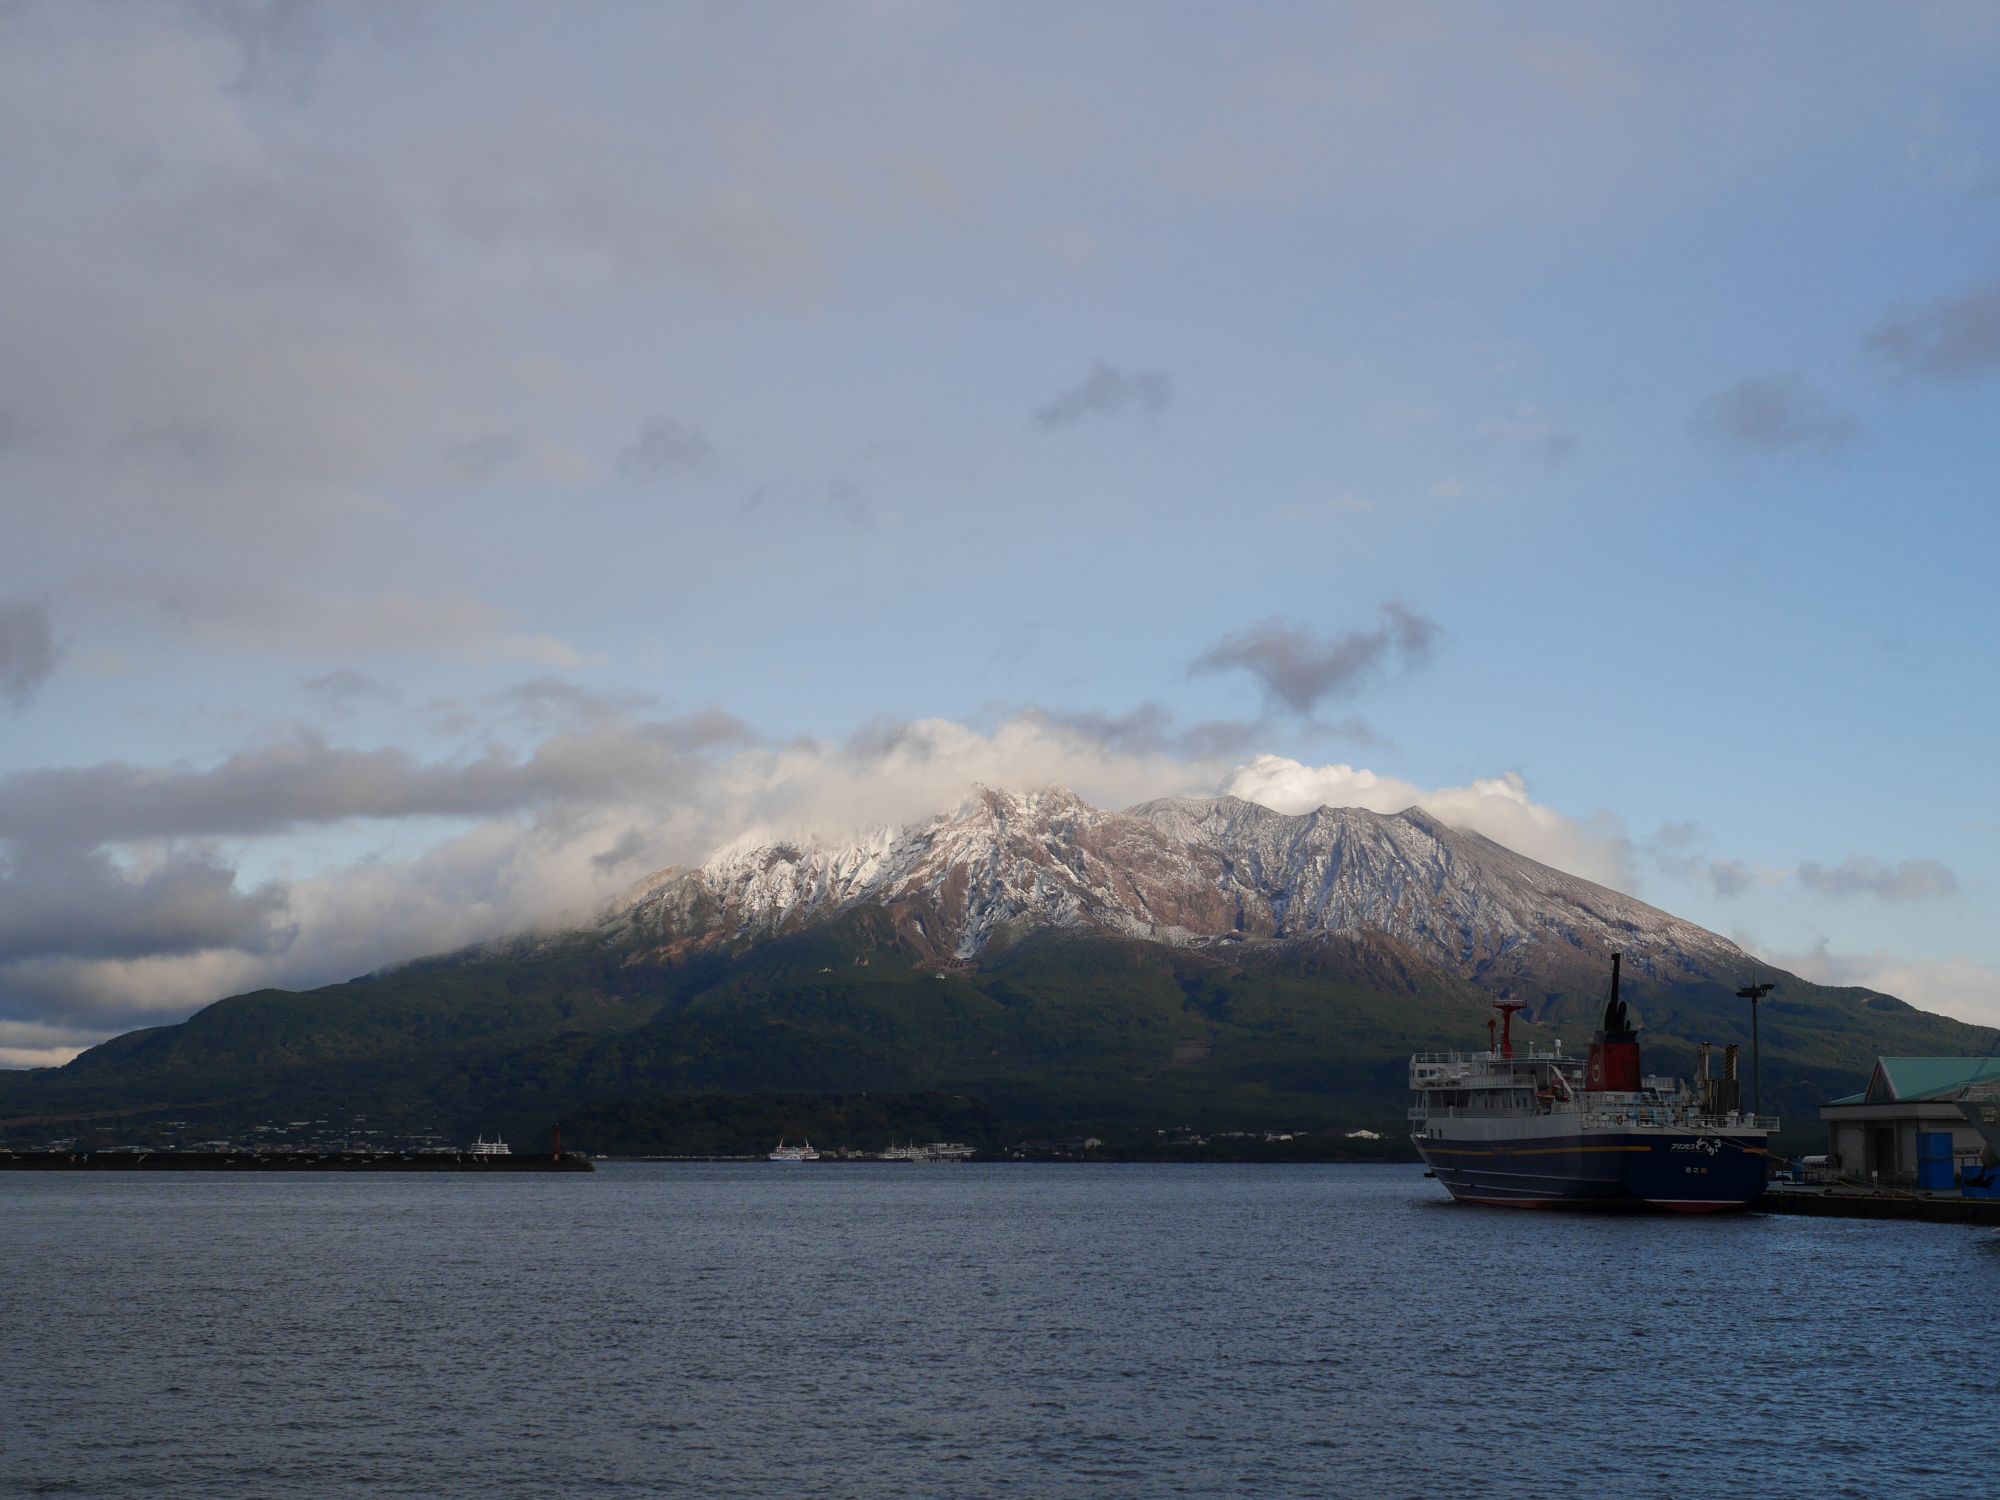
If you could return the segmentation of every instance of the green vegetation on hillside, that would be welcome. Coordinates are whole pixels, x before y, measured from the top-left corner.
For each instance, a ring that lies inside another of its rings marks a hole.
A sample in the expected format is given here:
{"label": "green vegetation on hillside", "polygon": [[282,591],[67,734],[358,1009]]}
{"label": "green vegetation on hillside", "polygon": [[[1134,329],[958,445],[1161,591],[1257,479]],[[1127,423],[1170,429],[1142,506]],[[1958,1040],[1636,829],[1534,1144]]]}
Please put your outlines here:
{"label": "green vegetation on hillside", "polygon": [[[735,1150],[793,1119],[770,1100],[838,1097],[853,1132],[1013,1135],[1282,1128],[1402,1130],[1411,1051],[1484,1046],[1487,995],[1471,982],[1427,968],[1385,938],[1330,936],[1303,942],[1176,948],[1106,935],[1044,932],[991,951],[976,965],[937,965],[899,944],[885,913],[863,908],[805,933],[681,963],[644,962],[578,938],[552,947],[459,955],[304,994],[265,991],[221,1001],[181,1024],[120,1036],[62,1069],[0,1076],[0,1141],[48,1136],[46,1117],[193,1110],[215,1132],[277,1118],[336,1114],[467,1138],[483,1129],[535,1140],[564,1117],[594,1132],[599,1150],[676,1152]],[[1763,1009],[1765,1109],[1786,1115],[1789,1140],[1811,1140],[1821,1101],[1857,1087],[1877,1053],[1984,1053],[1992,1034],[1870,994],[1786,980]],[[1689,1074],[1695,1041],[1742,1042],[1748,1082],[1748,1012],[1726,987],[1631,982],[1626,991],[1645,1016],[1648,1072]],[[1582,1050],[1602,997],[1594,988],[1546,991],[1516,1032]],[[850,1101],[890,1097],[965,1101],[965,1120],[933,1102],[923,1120]],[[757,1095],[754,1120],[714,1101]]]}

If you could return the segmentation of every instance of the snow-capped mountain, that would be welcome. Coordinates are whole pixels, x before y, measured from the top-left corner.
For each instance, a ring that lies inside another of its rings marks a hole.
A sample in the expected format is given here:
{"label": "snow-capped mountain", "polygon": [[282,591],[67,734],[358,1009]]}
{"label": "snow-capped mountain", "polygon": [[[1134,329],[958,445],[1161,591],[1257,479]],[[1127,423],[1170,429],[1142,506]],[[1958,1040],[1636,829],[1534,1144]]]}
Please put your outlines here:
{"label": "snow-capped mountain", "polygon": [[793,932],[865,904],[889,911],[904,942],[937,959],[973,960],[998,938],[1038,928],[1099,929],[1178,946],[1379,934],[1446,972],[1497,983],[1583,961],[1595,969],[1612,948],[1625,952],[1628,972],[1667,980],[1730,979],[1747,970],[1749,958],[1727,940],[1624,895],[1548,867],[1413,808],[1394,815],[1331,806],[1293,817],[1235,798],[1165,799],[1116,812],[1097,809],[1062,788],[1022,794],[979,787],[956,808],[914,828],[884,830],[851,845],[747,837],[718,851],[698,868],[666,870],[646,881],[602,925],[603,936],[661,956]]}

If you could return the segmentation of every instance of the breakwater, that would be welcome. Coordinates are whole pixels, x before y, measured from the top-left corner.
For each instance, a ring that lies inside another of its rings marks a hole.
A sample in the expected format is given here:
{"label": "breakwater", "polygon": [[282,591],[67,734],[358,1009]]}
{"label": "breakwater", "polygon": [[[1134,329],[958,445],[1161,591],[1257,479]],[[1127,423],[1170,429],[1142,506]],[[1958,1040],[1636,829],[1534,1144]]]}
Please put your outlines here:
{"label": "breakwater", "polygon": [[237,1172],[294,1171],[515,1173],[526,1172],[593,1172],[592,1160],[576,1153],[550,1154],[522,1153],[499,1155],[469,1152],[263,1151],[212,1152],[182,1151],[14,1152],[0,1150],[0,1170],[85,1171],[214,1171]]}

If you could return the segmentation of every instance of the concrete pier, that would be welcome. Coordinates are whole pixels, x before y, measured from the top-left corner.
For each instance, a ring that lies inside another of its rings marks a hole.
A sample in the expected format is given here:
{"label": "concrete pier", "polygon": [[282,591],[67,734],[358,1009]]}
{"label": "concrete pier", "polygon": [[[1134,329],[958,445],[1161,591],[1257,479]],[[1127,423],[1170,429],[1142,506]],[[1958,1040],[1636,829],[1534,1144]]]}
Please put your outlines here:
{"label": "concrete pier", "polygon": [[1832,1187],[1774,1184],[1751,1206],[1753,1211],[1813,1216],[1970,1224],[2000,1227],[2000,1199],[1966,1198],[1957,1192],[1931,1192],[1853,1187]]}

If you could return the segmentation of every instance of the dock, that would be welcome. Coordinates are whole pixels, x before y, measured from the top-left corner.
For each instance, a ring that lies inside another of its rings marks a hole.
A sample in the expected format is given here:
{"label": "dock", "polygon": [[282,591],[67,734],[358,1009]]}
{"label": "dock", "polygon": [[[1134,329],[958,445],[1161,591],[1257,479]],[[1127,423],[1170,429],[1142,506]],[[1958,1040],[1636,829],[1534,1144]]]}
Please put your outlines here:
{"label": "dock", "polygon": [[1957,1192],[1885,1189],[1859,1187],[1798,1185],[1777,1182],[1750,1206],[1753,1211],[1809,1216],[2000,1226],[2000,1199],[1966,1197]]}

